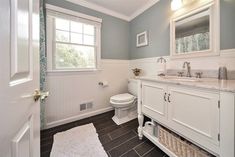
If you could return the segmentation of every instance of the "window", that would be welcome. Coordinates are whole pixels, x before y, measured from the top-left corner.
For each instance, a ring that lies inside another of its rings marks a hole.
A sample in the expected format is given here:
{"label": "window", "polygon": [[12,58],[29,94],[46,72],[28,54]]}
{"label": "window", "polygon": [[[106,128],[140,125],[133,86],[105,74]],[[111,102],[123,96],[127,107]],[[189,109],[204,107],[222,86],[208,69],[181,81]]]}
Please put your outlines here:
{"label": "window", "polygon": [[86,19],[72,15],[64,14],[58,12],[47,10],[47,38],[48,54],[50,54],[48,57],[48,69],[54,71],[69,71],[92,70],[97,69],[100,57],[100,28],[101,24],[99,22],[90,20],[91,19]]}

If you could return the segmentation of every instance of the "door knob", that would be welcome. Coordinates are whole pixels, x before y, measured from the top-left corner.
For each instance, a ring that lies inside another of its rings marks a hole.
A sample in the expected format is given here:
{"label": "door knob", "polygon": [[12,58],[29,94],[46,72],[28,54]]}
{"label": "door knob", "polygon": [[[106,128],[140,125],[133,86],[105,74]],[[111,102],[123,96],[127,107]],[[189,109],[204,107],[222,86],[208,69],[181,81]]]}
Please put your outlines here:
{"label": "door knob", "polygon": [[36,102],[40,99],[42,100],[46,99],[49,95],[49,92],[41,92],[40,90],[36,89],[33,95],[34,99],[35,103]]}

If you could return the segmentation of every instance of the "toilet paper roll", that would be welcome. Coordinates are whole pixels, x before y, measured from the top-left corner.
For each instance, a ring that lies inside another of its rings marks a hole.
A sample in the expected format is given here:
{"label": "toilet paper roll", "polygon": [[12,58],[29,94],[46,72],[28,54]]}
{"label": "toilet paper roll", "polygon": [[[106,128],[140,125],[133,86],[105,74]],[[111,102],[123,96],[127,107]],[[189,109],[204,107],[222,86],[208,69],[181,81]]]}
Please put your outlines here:
{"label": "toilet paper roll", "polygon": [[106,81],[103,82],[103,87],[108,87],[108,82]]}

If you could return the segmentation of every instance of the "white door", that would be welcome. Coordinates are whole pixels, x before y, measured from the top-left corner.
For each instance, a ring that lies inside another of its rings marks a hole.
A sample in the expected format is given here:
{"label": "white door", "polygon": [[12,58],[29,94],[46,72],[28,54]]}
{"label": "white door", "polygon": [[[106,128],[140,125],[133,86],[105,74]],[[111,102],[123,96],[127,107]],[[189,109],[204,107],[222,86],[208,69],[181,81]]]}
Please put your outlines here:
{"label": "white door", "polygon": [[161,84],[152,82],[142,82],[142,109],[143,113],[152,117],[157,121],[160,123],[166,123],[167,117],[167,94],[166,89],[167,91],[167,87],[165,84]]}
{"label": "white door", "polygon": [[34,91],[39,88],[39,9],[39,0],[1,0],[0,9],[0,157],[40,157],[40,110],[39,101],[34,102],[33,95]]}

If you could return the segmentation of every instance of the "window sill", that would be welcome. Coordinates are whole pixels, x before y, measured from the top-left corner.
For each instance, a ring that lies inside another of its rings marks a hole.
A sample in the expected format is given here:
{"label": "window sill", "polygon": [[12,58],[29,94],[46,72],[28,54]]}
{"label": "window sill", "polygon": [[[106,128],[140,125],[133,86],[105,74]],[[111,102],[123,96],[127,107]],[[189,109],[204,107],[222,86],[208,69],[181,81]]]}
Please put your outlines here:
{"label": "window sill", "polygon": [[72,74],[88,74],[93,73],[100,72],[103,70],[101,69],[84,69],[82,70],[48,70],[47,73],[48,75],[59,74],[59,75],[62,74],[69,74],[67,75]]}

